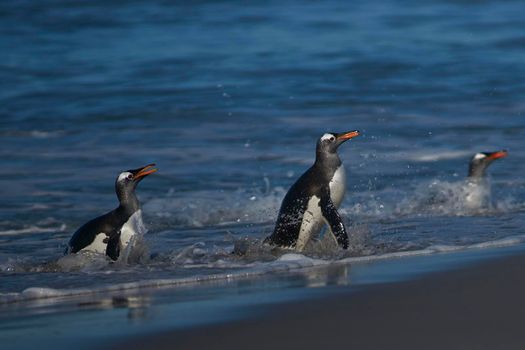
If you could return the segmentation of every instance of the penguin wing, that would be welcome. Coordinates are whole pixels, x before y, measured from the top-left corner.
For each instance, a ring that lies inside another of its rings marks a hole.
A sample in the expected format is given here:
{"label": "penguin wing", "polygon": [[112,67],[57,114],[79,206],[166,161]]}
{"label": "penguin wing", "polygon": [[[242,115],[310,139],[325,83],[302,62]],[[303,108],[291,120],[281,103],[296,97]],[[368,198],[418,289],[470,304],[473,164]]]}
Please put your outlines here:
{"label": "penguin wing", "polygon": [[348,249],[349,245],[349,241],[347,233],[343,222],[338,212],[336,207],[332,201],[330,196],[330,192],[328,189],[324,191],[319,203],[324,220],[326,221],[339,246],[340,246],[344,249]]}
{"label": "penguin wing", "polygon": [[76,253],[90,245],[95,241],[97,233],[88,229],[90,228],[85,225],[77,230],[73,235],[69,241],[68,246],[64,254]]}
{"label": "penguin wing", "polygon": [[267,237],[263,242],[285,247],[294,247],[298,238],[303,216],[308,203],[308,198],[304,197],[292,197],[287,195],[283,201],[277,220],[274,231],[271,236]]}
{"label": "penguin wing", "polygon": [[111,259],[115,261],[118,259],[120,252],[120,242],[121,230],[117,229],[112,231],[109,235],[109,239],[107,245],[106,251],[106,255],[110,257]]}

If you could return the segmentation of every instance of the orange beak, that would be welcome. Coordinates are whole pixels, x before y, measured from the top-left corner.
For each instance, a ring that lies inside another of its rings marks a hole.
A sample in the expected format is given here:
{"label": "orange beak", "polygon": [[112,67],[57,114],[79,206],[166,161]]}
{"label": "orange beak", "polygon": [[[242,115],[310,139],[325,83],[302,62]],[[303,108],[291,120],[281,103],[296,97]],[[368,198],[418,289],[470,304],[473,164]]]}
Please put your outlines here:
{"label": "orange beak", "polygon": [[138,173],[134,176],[135,179],[139,179],[153,173],[157,171],[158,169],[152,167],[156,165],[153,163],[148,165],[147,165],[140,169]]}
{"label": "orange beak", "polygon": [[503,158],[507,156],[508,154],[509,153],[505,150],[501,150],[503,151],[499,151],[491,153],[488,157],[488,158],[493,160]]}
{"label": "orange beak", "polygon": [[337,137],[338,140],[344,140],[342,141],[348,140],[360,135],[360,132],[356,130],[352,131],[339,134]]}

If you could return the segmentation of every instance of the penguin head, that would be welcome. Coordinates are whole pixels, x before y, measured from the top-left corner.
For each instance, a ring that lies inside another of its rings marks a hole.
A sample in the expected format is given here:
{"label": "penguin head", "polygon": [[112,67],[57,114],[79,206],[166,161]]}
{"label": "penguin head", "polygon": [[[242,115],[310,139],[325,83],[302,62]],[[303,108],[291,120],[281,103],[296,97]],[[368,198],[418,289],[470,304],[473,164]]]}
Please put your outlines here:
{"label": "penguin head", "polygon": [[134,191],[139,182],[147,176],[157,171],[157,169],[152,167],[156,164],[150,164],[143,167],[135,169],[125,171],[119,174],[116,180],[115,185],[117,195],[120,201],[126,200]]}
{"label": "penguin head", "polygon": [[317,153],[335,153],[340,145],[346,141],[359,135],[360,135],[360,132],[356,130],[347,132],[339,133],[326,133],[320,137],[317,143]]}
{"label": "penguin head", "polygon": [[468,177],[484,177],[486,174],[486,169],[494,160],[506,157],[508,153],[505,149],[500,151],[492,152],[484,152],[476,153],[471,159],[469,164],[469,168]]}

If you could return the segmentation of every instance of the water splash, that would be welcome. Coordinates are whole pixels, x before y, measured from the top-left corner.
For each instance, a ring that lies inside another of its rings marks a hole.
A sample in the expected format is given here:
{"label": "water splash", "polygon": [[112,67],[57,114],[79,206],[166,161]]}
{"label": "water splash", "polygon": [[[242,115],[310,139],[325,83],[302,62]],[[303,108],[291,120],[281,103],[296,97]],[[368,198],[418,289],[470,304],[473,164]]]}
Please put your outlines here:
{"label": "water splash", "polygon": [[[260,223],[271,222],[275,219],[285,192],[283,188],[278,187],[264,191],[238,190],[229,194],[209,192],[192,193],[191,198],[180,196],[171,191],[165,197],[151,200],[144,205],[144,210],[151,213],[159,219],[156,224],[155,229],[185,226],[190,227],[201,227],[242,223]],[[223,200],[227,197],[228,201]]]}
{"label": "water splash", "polygon": [[132,282],[108,284],[103,286],[78,288],[54,288],[33,286],[25,289],[21,292],[0,293],[0,304],[60,297],[73,297],[83,295],[90,295],[114,293],[120,294],[139,289],[168,287],[173,288],[215,281],[229,281],[255,277],[270,273],[297,271],[302,271],[315,274],[315,269],[328,265],[339,266],[350,266],[356,263],[434,254],[446,252],[511,246],[525,242],[525,235],[509,237],[487,242],[461,246],[443,245],[433,245],[423,249],[404,251],[394,251],[381,254],[343,257],[339,259],[319,259],[291,252],[285,252],[271,262],[262,264],[258,263],[245,265],[243,269],[240,269],[202,275],[194,275],[187,277],[174,277],[162,279],[157,278],[136,280]]}
{"label": "water splash", "polygon": [[426,215],[449,216],[469,216],[490,215],[507,212],[519,209],[520,205],[511,198],[507,198],[500,200],[493,200],[489,182],[475,183],[467,180],[455,182],[450,182],[435,180],[428,184],[422,184],[416,187],[414,191],[415,195],[406,197],[395,207],[394,214],[399,215]]}

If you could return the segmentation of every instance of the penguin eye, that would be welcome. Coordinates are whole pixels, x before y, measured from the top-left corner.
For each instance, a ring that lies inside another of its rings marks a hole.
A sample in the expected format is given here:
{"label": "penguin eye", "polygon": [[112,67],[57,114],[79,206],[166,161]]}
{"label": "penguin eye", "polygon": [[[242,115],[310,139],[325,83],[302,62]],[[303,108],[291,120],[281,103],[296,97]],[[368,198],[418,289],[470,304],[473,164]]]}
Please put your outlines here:
{"label": "penguin eye", "polygon": [[128,174],[126,178],[129,180],[132,180],[133,179],[133,175],[132,174]]}
{"label": "penguin eye", "polygon": [[332,142],[335,140],[335,137],[332,136],[328,139]]}

